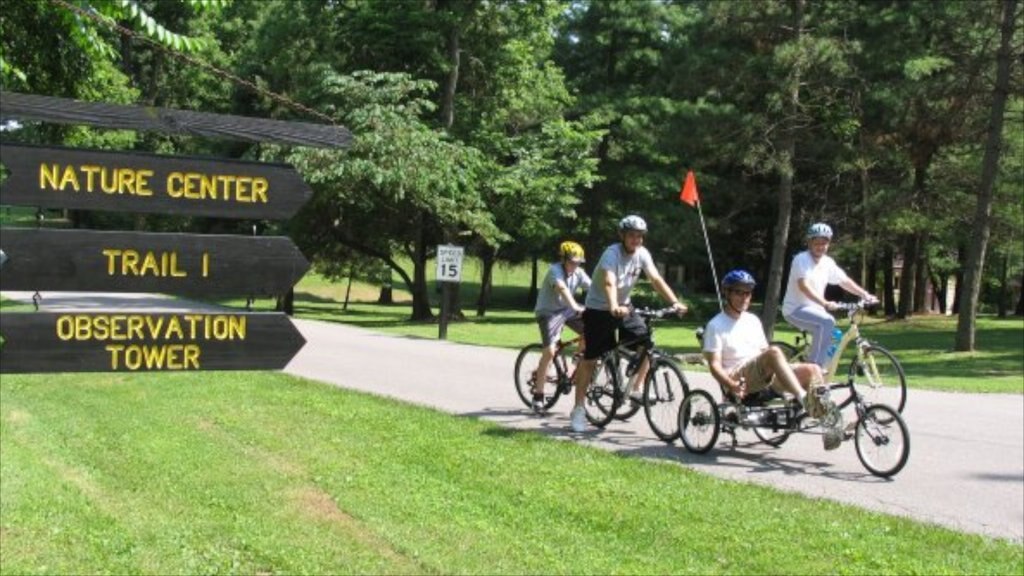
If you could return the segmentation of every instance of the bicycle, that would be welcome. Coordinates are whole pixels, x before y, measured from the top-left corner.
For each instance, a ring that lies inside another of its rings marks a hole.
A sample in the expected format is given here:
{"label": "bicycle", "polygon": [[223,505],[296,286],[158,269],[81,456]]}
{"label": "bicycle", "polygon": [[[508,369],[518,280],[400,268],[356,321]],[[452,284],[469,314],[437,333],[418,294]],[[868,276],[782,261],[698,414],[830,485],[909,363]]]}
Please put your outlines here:
{"label": "bicycle", "polygon": [[[689,390],[689,385],[683,372],[673,358],[656,347],[644,348],[638,353],[630,348],[636,345],[637,341],[625,341],[602,356],[595,371],[596,377],[588,387],[585,405],[587,420],[596,427],[603,428],[615,418],[625,420],[636,414],[642,407],[651,430],[660,440],[671,443],[679,436],[677,413],[679,405]],[[653,342],[654,322],[670,314],[675,314],[675,310],[671,307],[658,310],[638,309],[634,312],[645,321],[649,339]],[[640,403],[630,399],[635,374],[644,360],[649,361],[649,368],[644,384]]]}
{"label": "bicycle", "polygon": [[[857,394],[870,404],[887,404],[901,414],[906,401],[906,383],[904,370],[894,355],[882,346],[862,336],[859,327],[857,316],[872,304],[862,300],[857,302],[839,304],[838,309],[846,312],[851,325],[844,333],[828,363],[824,368],[826,375],[836,375],[845,350],[852,341],[855,345],[856,355],[850,364],[845,382],[834,382],[827,385],[830,390],[847,388],[851,393],[838,404],[839,408],[849,406]],[[796,338],[796,345],[774,340],[771,345],[780,348],[790,361],[806,362],[806,355],[809,348],[809,336],[805,330]]]}
{"label": "bicycle", "polygon": [[[545,376],[543,412],[548,411],[556,404],[561,396],[570,394],[573,389],[573,378],[579,357],[578,349],[582,338],[577,337],[570,340],[562,340],[556,346],[556,351]],[[533,408],[533,388],[535,375],[544,347],[542,343],[534,343],[526,346],[521,349],[515,362],[514,376],[517,394],[527,407]]]}
{"label": "bicycle", "polygon": [[[910,442],[909,430],[898,412],[885,404],[870,404],[862,397],[856,388],[852,388],[852,400],[857,418],[855,427],[850,433],[838,432],[838,407],[834,407],[820,419],[811,418],[797,402],[785,398],[769,390],[762,391],[740,401],[722,389],[724,401],[717,404],[709,392],[697,389],[688,394],[681,404],[678,415],[681,441],[688,451],[701,454],[708,452],[713,448],[722,432],[730,434],[735,448],[737,429],[752,430],[762,441],[774,447],[780,446],[795,432],[807,433],[820,426],[823,434],[830,433],[826,428],[831,428],[840,434],[840,441],[854,440],[858,459],[871,474],[882,477],[890,477],[898,473],[909,460]],[[828,403],[829,389],[823,388],[822,402]]]}

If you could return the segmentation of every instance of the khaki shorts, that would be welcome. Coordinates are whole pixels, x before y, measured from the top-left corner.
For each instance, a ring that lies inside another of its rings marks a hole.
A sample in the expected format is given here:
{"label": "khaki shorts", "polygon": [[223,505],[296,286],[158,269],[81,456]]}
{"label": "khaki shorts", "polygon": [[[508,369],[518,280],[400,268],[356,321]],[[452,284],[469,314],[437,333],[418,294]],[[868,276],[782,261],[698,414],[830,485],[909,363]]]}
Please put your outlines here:
{"label": "khaki shorts", "polygon": [[730,373],[730,377],[734,379],[744,378],[747,388],[747,395],[760,391],[772,385],[774,380],[775,375],[759,363],[760,355],[746,362],[734,369]]}

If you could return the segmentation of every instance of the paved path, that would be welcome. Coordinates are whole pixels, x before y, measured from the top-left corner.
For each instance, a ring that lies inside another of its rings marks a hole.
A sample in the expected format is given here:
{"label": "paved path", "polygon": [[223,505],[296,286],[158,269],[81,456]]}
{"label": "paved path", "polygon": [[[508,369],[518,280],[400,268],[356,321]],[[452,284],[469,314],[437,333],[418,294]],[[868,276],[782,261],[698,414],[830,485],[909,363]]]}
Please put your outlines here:
{"label": "paved path", "polygon": [[[606,430],[573,435],[568,428],[569,401],[563,399],[548,416],[539,417],[529,414],[513,390],[512,375],[516,351],[386,335],[343,325],[295,319],[295,323],[309,343],[286,368],[286,372],[348,388],[383,395],[461,415],[482,418],[513,428],[536,430],[556,438],[578,441],[625,454],[674,462],[717,476],[757,483],[944,525],[958,530],[1024,541],[1024,396],[961,394],[911,390],[904,415],[911,432],[910,463],[891,481],[871,476],[861,465],[850,443],[833,452],[824,452],[818,436],[796,435],[778,449],[758,443],[752,433],[741,431],[736,449],[723,439],[709,455],[699,456],[686,452],[678,443],[670,446],[656,440],[640,413],[629,422],[613,422]],[[43,309],[90,308],[174,309],[178,304],[155,295],[93,295],[46,293]],[[691,385],[711,387],[708,375],[688,372]],[[25,299],[26,293],[4,293],[5,297]]]}

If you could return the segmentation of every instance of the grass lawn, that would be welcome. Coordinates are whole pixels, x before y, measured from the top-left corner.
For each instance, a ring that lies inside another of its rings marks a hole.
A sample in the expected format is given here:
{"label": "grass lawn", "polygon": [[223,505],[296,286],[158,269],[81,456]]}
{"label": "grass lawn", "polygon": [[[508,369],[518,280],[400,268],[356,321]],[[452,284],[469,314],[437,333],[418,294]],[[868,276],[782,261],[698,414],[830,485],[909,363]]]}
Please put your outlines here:
{"label": "grass lawn", "polygon": [[761,487],[717,479],[667,463],[641,460],[366,395],[277,373],[214,373],[6,375],[0,383],[0,574],[106,573],[429,573],[666,573],[1021,574],[1024,569],[1024,545],[978,537]]}

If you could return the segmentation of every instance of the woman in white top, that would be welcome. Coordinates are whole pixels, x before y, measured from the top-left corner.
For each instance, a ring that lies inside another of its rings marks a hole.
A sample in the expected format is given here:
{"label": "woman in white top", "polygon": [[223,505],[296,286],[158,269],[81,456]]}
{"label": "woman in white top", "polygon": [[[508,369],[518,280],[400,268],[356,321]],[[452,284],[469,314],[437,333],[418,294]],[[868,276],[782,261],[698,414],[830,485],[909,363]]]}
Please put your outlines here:
{"label": "woman in white top", "polygon": [[808,249],[796,255],[793,259],[783,303],[782,316],[790,324],[809,333],[812,339],[808,360],[824,368],[828,361],[827,350],[831,341],[831,335],[836,323],[834,318],[829,312],[837,307],[837,303],[825,299],[825,290],[828,284],[837,285],[869,302],[876,299],[849,277],[827,253],[833,234],[832,228],[824,223],[815,223],[809,227],[806,236]]}

